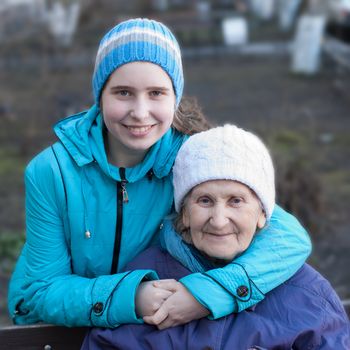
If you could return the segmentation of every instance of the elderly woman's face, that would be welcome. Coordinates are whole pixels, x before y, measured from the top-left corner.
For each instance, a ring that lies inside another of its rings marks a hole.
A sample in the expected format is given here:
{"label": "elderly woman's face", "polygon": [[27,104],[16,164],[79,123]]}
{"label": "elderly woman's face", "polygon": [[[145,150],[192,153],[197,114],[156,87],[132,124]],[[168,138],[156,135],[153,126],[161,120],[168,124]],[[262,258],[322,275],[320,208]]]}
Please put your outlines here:
{"label": "elderly woman's face", "polygon": [[215,180],[213,181],[208,181],[197,186],[192,190],[185,202],[183,213],[183,222],[185,227],[189,228],[190,237],[194,246],[205,255],[211,258],[215,258],[230,261],[238,254],[247,249],[252,240],[257,228],[262,228],[266,221],[266,219],[258,199],[254,193],[246,186],[238,182],[230,180]]}

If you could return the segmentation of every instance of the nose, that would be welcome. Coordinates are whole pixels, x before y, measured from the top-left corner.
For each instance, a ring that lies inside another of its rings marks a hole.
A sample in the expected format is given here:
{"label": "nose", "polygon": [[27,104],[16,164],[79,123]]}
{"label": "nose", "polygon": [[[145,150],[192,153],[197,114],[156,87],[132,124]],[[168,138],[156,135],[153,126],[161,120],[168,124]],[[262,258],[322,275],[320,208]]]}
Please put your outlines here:
{"label": "nose", "polygon": [[229,217],[224,207],[223,206],[215,205],[212,209],[210,217],[209,222],[212,228],[218,231],[226,228],[230,221]]}
{"label": "nose", "polygon": [[136,120],[143,120],[147,118],[149,114],[149,106],[145,98],[141,97],[138,97],[135,101],[133,105],[133,107],[130,114]]}

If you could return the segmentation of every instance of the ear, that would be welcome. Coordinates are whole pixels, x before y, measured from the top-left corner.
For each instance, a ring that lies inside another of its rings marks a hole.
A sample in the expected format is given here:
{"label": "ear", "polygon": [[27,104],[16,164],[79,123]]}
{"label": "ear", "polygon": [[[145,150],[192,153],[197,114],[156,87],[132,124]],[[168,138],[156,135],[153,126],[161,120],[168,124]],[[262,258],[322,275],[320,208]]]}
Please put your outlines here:
{"label": "ear", "polygon": [[261,211],[258,218],[257,223],[257,227],[258,229],[262,229],[266,223],[266,216],[264,212],[265,211]]}

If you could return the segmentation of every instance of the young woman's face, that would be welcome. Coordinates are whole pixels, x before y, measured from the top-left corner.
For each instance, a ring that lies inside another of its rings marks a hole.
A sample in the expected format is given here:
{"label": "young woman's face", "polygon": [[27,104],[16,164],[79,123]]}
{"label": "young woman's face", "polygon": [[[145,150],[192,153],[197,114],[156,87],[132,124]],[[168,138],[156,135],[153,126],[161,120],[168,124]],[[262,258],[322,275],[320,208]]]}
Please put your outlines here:
{"label": "young woman's face", "polygon": [[114,146],[114,152],[122,157],[131,153],[140,155],[142,159],[148,149],[160,139],[165,134],[172,124],[175,110],[175,95],[171,80],[165,71],[159,66],[155,64],[146,62],[132,62],[122,66],[112,73],[102,93],[101,100],[101,105],[104,122],[107,128],[109,137],[113,139],[109,144]]}
{"label": "young woman's face", "polygon": [[206,256],[213,258],[222,259],[226,261],[230,261],[238,254],[247,249],[252,240],[257,228],[261,228],[265,225],[266,220],[259,201],[255,194],[246,186],[238,182],[227,180],[215,180],[213,181],[208,181],[197,186],[192,190],[185,202],[183,214],[183,223],[190,231],[190,237],[194,246]]}

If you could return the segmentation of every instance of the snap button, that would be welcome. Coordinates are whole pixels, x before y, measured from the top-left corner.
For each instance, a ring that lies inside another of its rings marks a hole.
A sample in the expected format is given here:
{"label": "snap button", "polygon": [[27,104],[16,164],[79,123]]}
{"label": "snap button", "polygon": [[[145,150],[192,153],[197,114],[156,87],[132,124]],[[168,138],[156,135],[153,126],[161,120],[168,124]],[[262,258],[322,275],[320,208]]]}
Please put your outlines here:
{"label": "snap button", "polygon": [[85,237],[86,239],[90,239],[91,238],[91,234],[90,231],[86,231],[85,233]]}
{"label": "snap button", "polygon": [[102,312],[103,310],[103,304],[102,302],[98,302],[94,304],[93,309],[94,313],[98,314]]}
{"label": "snap button", "polygon": [[248,295],[249,291],[248,287],[243,285],[241,286],[239,286],[236,290],[238,296],[240,297],[244,297]]}
{"label": "snap button", "polygon": [[159,227],[160,230],[162,230],[164,225],[163,224],[162,222]]}

